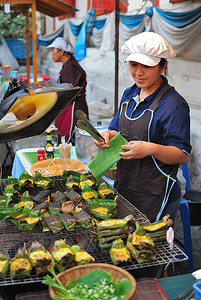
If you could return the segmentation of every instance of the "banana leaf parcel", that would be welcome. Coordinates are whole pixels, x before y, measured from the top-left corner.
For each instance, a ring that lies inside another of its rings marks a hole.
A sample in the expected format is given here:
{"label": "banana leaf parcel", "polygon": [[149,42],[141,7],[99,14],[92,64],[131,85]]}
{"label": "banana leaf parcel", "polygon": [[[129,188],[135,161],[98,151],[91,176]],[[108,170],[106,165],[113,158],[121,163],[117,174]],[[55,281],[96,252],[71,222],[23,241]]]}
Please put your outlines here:
{"label": "banana leaf parcel", "polygon": [[14,258],[11,260],[10,265],[10,273],[11,277],[15,278],[18,277],[29,277],[31,273],[32,269],[32,265],[27,255],[27,250],[26,252],[25,247],[21,249],[18,249],[18,251]]}
{"label": "banana leaf parcel", "polygon": [[98,190],[98,192],[101,197],[102,198],[113,199],[115,196],[114,188],[113,190],[107,183],[103,182],[102,182],[99,187]]}
{"label": "banana leaf parcel", "polygon": [[75,218],[70,214],[66,214],[68,213],[64,214],[59,214],[57,215],[60,220],[62,224],[68,231],[72,231],[76,228],[77,222]]}
{"label": "banana leaf parcel", "polygon": [[9,259],[8,257],[4,255],[0,252],[0,278],[3,279],[6,277],[9,267]]}
{"label": "banana leaf parcel", "polygon": [[22,188],[32,188],[34,185],[34,180],[32,176],[28,174],[28,172],[27,171],[23,171],[20,176],[19,178],[19,182],[20,182]]}
{"label": "banana leaf parcel", "polygon": [[29,215],[23,219],[21,220],[19,220],[18,227],[19,230],[22,231],[32,231],[36,225],[39,221],[39,217],[37,213],[38,212],[30,211]]}
{"label": "banana leaf parcel", "polygon": [[55,203],[65,202],[66,201],[66,197],[65,197],[64,193],[63,193],[60,191],[56,191],[55,193],[51,194],[51,201]]}
{"label": "banana leaf parcel", "polygon": [[117,162],[121,159],[121,157],[118,152],[127,152],[120,147],[129,143],[127,141],[120,133],[117,133],[107,144],[111,147],[102,149],[96,156],[92,158],[88,164],[88,166],[91,171],[91,172],[96,179],[98,179],[102,176]]}
{"label": "banana leaf parcel", "polygon": [[83,210],[79,211],[81,212],[73,213],[73,217],[76,219],[77,225],[78,226],[85,228],[90,228],[92,225],[92,220],[91,216],[85,211]]}
{"label": "banana leaf parcel", "polygon": [[111,247],[109,252],[113,263],[116,265],[120,264],[121,263],[131,261],[131,257],[130,253],[124,243],[122,239],[117,239],[112,243],[112,247]]}
{"label": "banana leaf parcel", "polygon": [[42,218],[43,221],[48,228],[54,233],[61,233],[63,228],[64,228],[59,218],[58,218],[56,214],[52,214],[48,215],[43,215]]}
{"label": "banana leaf parcel", "polygon": [[21,191],[21,185],[20,181],[16,178],[12,176],[8,176],[7,181],[6,179],[6,184],[12,186],[13,186],[14,189],[18,191]]}
{"label": "banana leaf parcel", "polygon": [[134,219],[134,216],[131,214],[122,219],[111,219],[100,221],[96,221],[96,226],[97,230],[108,230],[120,228],[127,227],[130,222]]}
{"label": "banana leaf parcel", "polygon": [[71,247],[66,244],[65,240],[62,239],[60,240],[55,241],[52,253],[51,254],[54,261],[54,264],[59,272],[61,272],[65,270],[71,266],[71,264],[73,264],[75,260],[75,255]]}
{"label": "banana leaf parcel", "polygon": [[35,171],[35,175],[34,182],[37,186],[45,190],[48,189],[54,188],[55,186],[55,181],[52,179],[48,177],[42,176],[41,172]]}
{"label": "banana leaf parcel", "polygon": [[94,181],[90,179],[83,174],[81,174],[80,179],[80,186],[82,190],[83,190],[86,184],[89,186],[90,186],[91,189],[95,189],[96,191],[97,187],[97,183]]}
{"label": "banana leaf parcel", "polygon": [[43,190],[41,191],[34,196],[32,197],[32,201],[33,200],[35,204],[39,204],[45,202],[49,202],[51,198],[51,192],[48,190]]}
{"label": "banana leaf parcel", "polygon": [[83,250],[77,245],[73,245],[72,248],[73,251],[75,255],[75,259],[76,265],[81,265],[91,263],[93,263],[95,260],[89,253]]}

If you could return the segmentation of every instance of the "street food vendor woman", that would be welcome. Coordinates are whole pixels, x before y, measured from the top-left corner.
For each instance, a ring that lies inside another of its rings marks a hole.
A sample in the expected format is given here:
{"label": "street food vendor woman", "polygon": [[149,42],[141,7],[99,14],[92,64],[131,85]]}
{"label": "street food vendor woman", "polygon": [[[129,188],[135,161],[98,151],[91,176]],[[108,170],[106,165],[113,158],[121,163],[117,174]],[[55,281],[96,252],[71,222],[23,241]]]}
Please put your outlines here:
{"label": "street food vendor woman", "polygon": [[[174,51],[164,38],[157,34],[152,32],[144,32],[130,38],[122,47],[122,54],[127,56],[125,62],[129,62],[129,69],[135,84],[128,88],[124,91],[118,111],[110,123],[109,130],[101,133],[105,139],[106,143],[120,131],[129,144],[121,146],[127,152],[119,152],[122,158],[117,164],[117,173],[115,181],[115,189],[150,219],[151,223],[160,219],[168,213],[174,219],[178,209],[181,197],[180,185],[176,177],[178,166],[186,162],[191,151],[190,138],[190,125],[189,108],[187,103],[183,97],[172,87],[168,83],[166,77],[162,75],[167,66],[167,59],[175,57]],[[110,147],[109,145],[95,141],[96,145],[100,148]]]}

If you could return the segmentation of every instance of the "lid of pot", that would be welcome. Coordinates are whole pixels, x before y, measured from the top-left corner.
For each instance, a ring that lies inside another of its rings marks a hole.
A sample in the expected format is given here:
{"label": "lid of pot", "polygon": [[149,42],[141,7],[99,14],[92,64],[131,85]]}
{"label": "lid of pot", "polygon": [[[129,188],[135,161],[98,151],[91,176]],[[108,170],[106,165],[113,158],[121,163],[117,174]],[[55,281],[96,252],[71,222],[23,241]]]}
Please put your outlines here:
{"label": "lid of pot", "polygon": [[[96,129],[100,132],[106,131],[108,130],[109,122],[104,121],[100,120],[98,121],[94,121],[90,123],[96,128],[94,129]],[[89,136],[89,133],[88,132],[84,130],[79,128],[76,125],[75,129],[75,133],[77,133],[81,135],[85,135]]]}

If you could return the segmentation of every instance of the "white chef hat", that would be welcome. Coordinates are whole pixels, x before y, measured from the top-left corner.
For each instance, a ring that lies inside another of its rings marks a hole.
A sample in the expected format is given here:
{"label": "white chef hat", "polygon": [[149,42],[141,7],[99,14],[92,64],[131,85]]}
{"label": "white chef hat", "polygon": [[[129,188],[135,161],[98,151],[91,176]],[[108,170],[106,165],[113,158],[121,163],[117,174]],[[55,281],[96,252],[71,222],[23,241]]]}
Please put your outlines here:
{"label": "white chef hat", "polygon": [[124,62],[129,61],[133,61],[149,66],[154,66],[158,64],[160,62],[161,58],[165,58],[166,59],[175,57],[176,55],[172,48],[166,41],[163,37],[156,33],[152,32],[144,32],[131,37],[130,39],[126,41],[122,47],[122,54],[127,56],[127,57]]}
{"label": "white chef hat", "polygon": [[65,39],[64,39],[60,37],[59,37],[55,39],[51,44],[46,47],[49,48],[53,48],[62,49],[66,52],[73,54],[75,53],[75,49],[74,48],[71,44],[66,42]]}

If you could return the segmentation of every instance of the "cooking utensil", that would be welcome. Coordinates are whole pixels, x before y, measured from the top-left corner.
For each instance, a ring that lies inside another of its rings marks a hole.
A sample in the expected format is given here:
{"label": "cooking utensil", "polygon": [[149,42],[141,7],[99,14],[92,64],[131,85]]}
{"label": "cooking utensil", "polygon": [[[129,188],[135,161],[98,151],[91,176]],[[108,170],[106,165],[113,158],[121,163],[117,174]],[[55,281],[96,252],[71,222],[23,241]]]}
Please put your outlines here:
{"label": "cooking utensil", "polygon": [[104,138],[101,135],[96,129],[90,122],[88,119],[86,114],[81,110],[77,110],[76,113],[76,117],[78,118],[77,125],[80,128],[88,132],[92,137],[98,141],[102,141],[101,140],[105,142]]}

